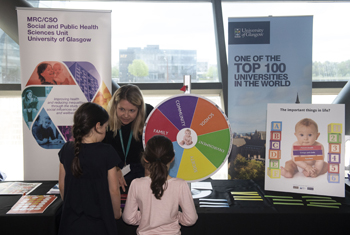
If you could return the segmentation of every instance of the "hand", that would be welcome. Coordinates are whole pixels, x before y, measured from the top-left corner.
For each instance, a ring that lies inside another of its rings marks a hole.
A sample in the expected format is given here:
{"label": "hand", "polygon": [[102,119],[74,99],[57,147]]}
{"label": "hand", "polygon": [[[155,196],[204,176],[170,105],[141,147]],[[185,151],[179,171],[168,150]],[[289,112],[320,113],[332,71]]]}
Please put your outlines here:
{"label": "hand", "polygon": [[310,175],[310,177],[314,178],[318,176],[316,172],[311,172]]}
{"label": "hand", "polygon": [[319,172],[317,170],[315,167],[311,167],[313,168],[312,172],[310,172],[310,176],[313,178],[317,177]]}
{"label": "hand", "polygon": [[122,217],[122,209],[120,208],[119,216],[115,216],[115,219],[118,220]]}
{"label": "hand", "polygon": [[125,192],[125,186],[127,186],[127,185],[121,170],[118,166],[117,168],[117,174],[118,180],[120,187],[122,187],[123,192]]}
{"label": "hand", "polygon": [[315,169],[311,166],[307,165],[309,166],[306,166],[303,172],[305,176],[310,177],[313,175],[314,175],[315,171]]}

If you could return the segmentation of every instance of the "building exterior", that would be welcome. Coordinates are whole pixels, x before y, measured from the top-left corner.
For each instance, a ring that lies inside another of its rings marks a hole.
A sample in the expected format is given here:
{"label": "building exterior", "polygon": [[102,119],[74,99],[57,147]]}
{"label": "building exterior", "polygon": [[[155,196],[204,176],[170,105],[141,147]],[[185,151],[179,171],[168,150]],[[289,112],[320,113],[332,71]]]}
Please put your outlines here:
{"label": "building exterior", "polygon": [[92,100],[96,93],[99,87],[99,83],[98,79],[93,76],[88,70],[84,68],[78,63],[76,62],[69,66],[69,69],[76,81],[79,85],[82,91],[89,102]]}
{"label": "building exterior", "polygon": [[[171,50],[169,49],[161,50],[158,45],[149,45],[144,48],[128,48],[119,50],[119,82],[123,83],[130,82],[157,82],[164,83],[183,82],[183,75],[190,75],[192,81],[197,79],[197,50]],[[137,59],[141,60],[148,66],[148,75],[144,77],[137,77],[129,73],[128,67]]]}
{"label": "building exterior", "polygon": [[197,74],[198,78],[206,78],[206,75],[208,71],[209,65],[208,67],[208,62],[201,62],[197,61]]}
{"label": "building exterior", "polygon": [[[235,147],[236,154],[234,156],[237,154],[240,154],[248,160],[252,160],[265,161],[266,138],[266,131],[258,131],[256,130],[255,132],[245,136],[241,135],[241,134],[236,136],[233,140],[233,147]],[[233,156],[232,160],[233,161],[236,159]]]}

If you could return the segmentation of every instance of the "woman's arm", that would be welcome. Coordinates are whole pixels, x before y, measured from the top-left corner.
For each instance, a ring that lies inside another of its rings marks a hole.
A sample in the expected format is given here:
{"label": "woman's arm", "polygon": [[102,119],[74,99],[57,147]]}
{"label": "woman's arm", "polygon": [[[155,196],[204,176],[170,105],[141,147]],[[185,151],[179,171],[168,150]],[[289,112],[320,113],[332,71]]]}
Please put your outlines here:
{"label": "woman's arm", "polygon": [[108,171],[108,180],[109,190],[111,198],[114,215],[115,219],[119,219],[120,218],[122,214],[120,205],[121,199],[120,195],[119,184],[118,180],[117,171],[116,167],[114,167],[109,170]]}
{"label": "woman's arm", "polygon": [[59,189],[62,200],[64,200],[64,185],[65,175],[66,175],[64,167],[62,163],[60,163],[59,172]]}
{"label": "woman's arm", "polygon": [[117,166],[116,168],[117,170],[117,176],[119,184],[122,188],[123,192],[125,192],[125,186],[127,186],[127,184],[125,180],[121,169]]}

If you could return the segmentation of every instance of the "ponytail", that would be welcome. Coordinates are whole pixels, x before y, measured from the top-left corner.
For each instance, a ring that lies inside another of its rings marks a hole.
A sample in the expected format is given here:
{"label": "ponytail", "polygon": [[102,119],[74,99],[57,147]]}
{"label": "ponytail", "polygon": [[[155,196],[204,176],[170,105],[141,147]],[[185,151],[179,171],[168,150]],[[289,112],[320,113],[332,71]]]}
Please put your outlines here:
{"label": "ponytail", "polygon": [[151,184],[151,188],[153,193],[157,199],[161,199],[166,188],[167,188],[167,184],[168,170],[167,166],[161,162],[159,158],[157,160],[151,163],[150,164],[149,169],[150,173],[150,177],[152,181]]}
{"label": "ponytail", "polygon": [[[74,154],[75,156],[72,162],[72,166],[71,167],[73,176],[77,178],[79,178],[82,174],[83,172],[80,165],[80,161],[78,156],[79,156],[81,145],[82,138],[81,134],[79,137],[78,133],[76,133],[76,137],[74,143]],[[77,130],[76,132],[78,132]]]}
{"label": "ponytail", "polygon": [[157,199],[161,199],[167,187],[168,169],[167,164],[173,160],[175,153],[174,155],[173,145],[171,141],[167,137],[159,135],[155,135],[147,143],[143,156],[144,160],[148,162],[150,174],[151,181],[151,188],[152,192]]}
{"label": "ponytail", "polygon": [[73,160],[71,165],[71,169],[73,176],[78,178],[84,173],[81,167],[80,162],[79,156],[81,153],[82,142],[84,137],[89,134],[92,128],[96,128],[96,124],[99,123],[102,125],[108,121],[109,117],[108,113],[104,108],[97,104],[89,102],[83,104],[74,112],[74,124],[72,129],[74,140],[74,154],[75,156]]}

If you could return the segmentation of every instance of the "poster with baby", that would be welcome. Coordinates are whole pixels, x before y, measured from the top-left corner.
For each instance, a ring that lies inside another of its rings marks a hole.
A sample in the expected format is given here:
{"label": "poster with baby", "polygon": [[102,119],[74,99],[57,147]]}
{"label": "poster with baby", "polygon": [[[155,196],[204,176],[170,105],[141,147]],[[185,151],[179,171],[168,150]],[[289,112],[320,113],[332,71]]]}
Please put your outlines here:
{"label": "poster with baby", "polygon": [[22,108],[23,124],[24,176],[24,180],[57,180],[59,165],[58,152],[65,143],[72,140],[71,132],[74,112],[84,102],[94,102],[106,108],[111,96],[111,10],[86,10],[31,8],[17,8],[21,67]]}
{"label": "poster with baby", "polygon": [[266,140],[265,189],[266,190],[305,194],[322,195],[344,197],[345,193],[344,189],[345,169],[344,161],[345,157],[344,129],[345,121],[345,108],[343,104],[267,104]]}

